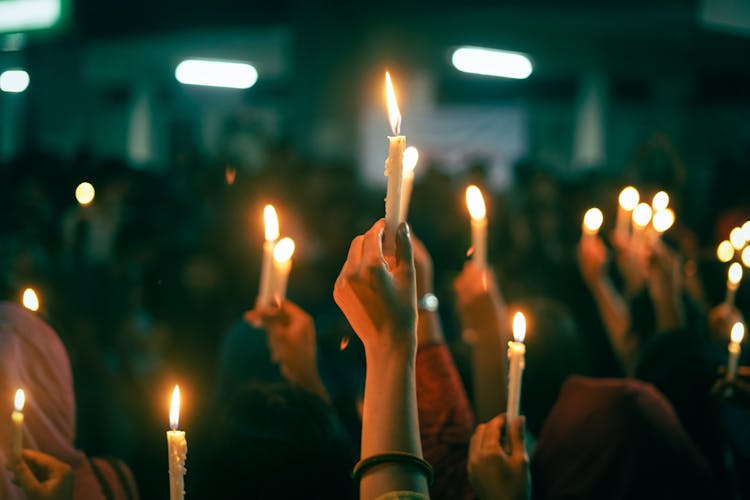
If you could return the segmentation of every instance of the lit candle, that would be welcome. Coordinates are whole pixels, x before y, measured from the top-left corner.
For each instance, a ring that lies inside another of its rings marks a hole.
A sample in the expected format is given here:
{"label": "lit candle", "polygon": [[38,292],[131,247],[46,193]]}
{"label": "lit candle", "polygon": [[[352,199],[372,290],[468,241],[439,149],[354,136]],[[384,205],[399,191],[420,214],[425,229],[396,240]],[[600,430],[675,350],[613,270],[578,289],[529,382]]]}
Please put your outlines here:
{"label": "lit candle", "polygon": [[516,312],[513,318],[512,328],[514,340],[508,342],[508,349],[507,354],[509,361],[508,386],[507,407],[506,413],[508,425],[519,416],[519,412],[522,374],[524,368],[525,348],[524,341],[526,330],[526,321],[524,315],[520,312]]}
{"label": "lit candle", "polygon": [[75,197],[78,203],[82,206],[86,206],[90,205],[93,201],[95,197],[95,190],[92,184],[88,182],[81,182],[76,188],[75,193]]}
{"label": "lit candle", "polygon": [[734,304],[735,295],[743,276],[743,272],[742,265],[734,261],[729,267],[727,281],[727,290],[725,302],[730,305]]}
{"label": "lit candle", "polygon": [[745,267],[750,268],[750,246],[746,246],[743,250],[741,254],[741,260]]}
{"label": "lit candle", "polygon": [[472,258],[473,262],[480,268],[485,268],[487,264],[487,225],[486,208],[483,196],[479,188],[474,185],[469,185],[466,190],[466,201],[471,220],[472,248],[473,249]]}
{"label": "lit candle", "polygon": [[633,237],[637,243],[643,243],[645,229],[648,227],[652,217],[652,211],[650,206],[646,203],[640,203],[632,210],[632,219],[634,232],[633,233]]}
{"label": "lit candle", "polygon": [[275,208],[269,204],[263,208],[265,238],[263,248],[260,277],[259,292],[256,304],[259,307],[264,307],[270,305],[273,298],[271,288],[271,278],[273,263],[273,255],[274,247],[279,237],[279,222]]}
{"label": "lit candle", "polygon": [[744,238],[746,241],[750,242],[750,220],[747,220],[741,227]]}
{"label": "lit candle", "polygon": [[731,261],[734,256],[735,251],[733,245],[727,240],[723,240],[717,247],[717,258],[723,263],[727,263]]}
{"label": "lit candle", "polygon": [[603,215],[600,209],[596,208],[589,208],[584,215],[582,226],[582,231],[585,236],[593,236],[597,235],[603,222]]}
{"label": "lit candle", "polygon": [[180,406],[180,393],[179,386],[176,385],[172,393],[169,418],[170,422],[170,428],[167,432],[170,488],[170,500],[182,500],[184,497],[184,476],[186,472],[185,462],[186,464],[187,446],[185,432],[178,429]]}
{"label": "lit candle", "polygon": [[281,304],[285,300],[288,280],[292,264],[292,259],[295,249],[295,243],[291,238],[285,237],[278,241],[274,248],[273,255],[273,265],[271,281],[271,297],[276,303]]}
{"label": "lit candle", "polygon": [[736,378],[741,351],[741,347],[740,345],[744,337],[744,325],[740,322],[735,322],[732,328],[730,335],[731,339],[728,349],[729,354],[727,371],[726,374],[726,379],[731,381]]}
{"label": "lit candle", "polygon": [[661,235],[672,227],[675,221],[675,215],[673,210],[669,208],[665,208],[654,212],[652,219],[652,225],[654,232],[654,240],[658,239]]}
{"label": "lit candle", "polygon": [[22,303],[24,307],[30,310],[35,312],[39,310],[40,304],[38,296],[34,289],[30,288],[26,288],[22,295]]}
{"label": "lit candle", "polygon": [[624,236],[629,232],[630,218],[631,213],[637,205],[640,199],[640,195],[636,188],[627,185],[621,192],[618,199],[619,204],[618,209],[615,231]]}
{"label": "lit candle", "polygon": [[11,415],[12,424],[11,439],[11,456],[14,462],[20,460],[22,456],[23,444],[23,423],[24,419],[23,410],[25,403],[25,394],[23,390],[19,388],[15,393],[14,402],[14,410]]}
{"label": "lit candle", "polygon": [[408,213],[415,174],[415,168],[418,161],[418,151],[416,147],[410,146],[404,151],[403,160],[403,174],[401,192],[400,217],[402,222],[407,220]]}
{"label": "lit candle", "polygon": [[389,137],[389,152],[385,164],[385,174],[388,178],[385,205],[385,218],[386,224],[383,242],[383,252],[386,257],[395,257],[396,233],[398,226],[403,219],[400,212],[401,208],[401,200],[403,169],[403,160],[406,140],[404,136],[399,135],[401,122],[401,116],[390,76],[387,71],[385,76],[388,111],[390,125],[394,135]]}
{"label": "lit candle", "polygon": [[653,197],[651,206],[654,212],[666,209],[669,204],[669,198],[668,194],[664,191],[659,191]]}
{"label": "lit candle", "polygon": [[745,245],[746,241],[745,236],[743,230],[739,227],[734,227],[731,231],[729,236],[729,240],[734,249],[738,251],[741,251]]}

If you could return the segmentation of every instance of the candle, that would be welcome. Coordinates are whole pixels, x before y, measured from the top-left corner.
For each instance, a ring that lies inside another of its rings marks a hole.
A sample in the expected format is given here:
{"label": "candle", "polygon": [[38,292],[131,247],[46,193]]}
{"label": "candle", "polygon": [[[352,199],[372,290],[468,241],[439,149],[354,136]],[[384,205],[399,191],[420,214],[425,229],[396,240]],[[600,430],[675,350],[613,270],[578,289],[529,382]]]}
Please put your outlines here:
{"label": "candle", "polygon": [[507,354],[509,361],[508,385],[507,408],[506,413],[508,425],[519,416],[521,385],[522,373],[524,368],[525,348],[524,341],[526,330],[526,321],[524,315],[520,312],[516,312],[513,318],[512,328],[514,340],[508,342],[508,349]]}
{"label": "candle", "polygon": [[12,426],[11,437],[11,449],[10,453],[13,461],[21,460],[23,447],[23,423],[24,419],[23,410],[25,403],[25,394],[23,390],[19,388],[15,393],[14,402],[14,410],[11,415]]}
{"label": "candle", "polygon": [[640,203],[632,210],[632,219],[634,232],[633,235],[635,242],[641,244],[644,242],[644,233],[646,228],[648,227],[652,217],[652,211],[650,206],[645,203]]}
{"label": "candle", "polygon": [[723,263],[727,263],[731,261],[734,256],[735,251],[733,245],[727,240],[723,240],[717,247],[717,258]]}
{"label": "candle", "polygon": [[585,236],[593,236],[597,235],[600,228],[603,222],[603,215],[600,209],[596,208],[589,208],[584,215],[582,226],[582,231]]}
{"label": "candle", "polygon": [[403,172],[401,192],[400,217],[402,222],[407,220],[407,218],[415,173],[415,168],[418,161],[418,151],[416,147],[410,146],[404,151],[403,160]]}
{"label": "candle", "polygon": [[729,240],[731,244],[736,251],[741,251],[745,245],[746,241],[745,236],[743,230],[739,227],[734,227],[731,231],[729,236]]}
{"label": "candle", "polygon": [[184,476],[186,472],[185,463],[186,463],[187,447],[185,432],[178,430],[180,403],[180,393],[179,386],[176,385],[172,393],[169,418],[170,422],[170,428],[167,432],[170,488],[170,500],[182,500],[184,497]]}
{"label": "candle", "polygon": [[621,192],[618,199],[619,203],[615,231],[623,236],[627,234],[629,230],[630,220],[630,214],[638,204],[640,197],[639,193],[636,188],[627,185]]}
{"label": "candle", "polygon": [[385,75],[386,87],[386,94],[390,126],[394,136],[389,137],[389,152],[385,164],[385,174],[388,178],[385,205],[385,218],[386,224],[383,242],[383,252],[386,257],[395,257],[396,233],[398,226],[402,220],[401,211],[401,197],[403,169],[403,160],[406,138],[400,135],[401,116],[390,76],[387,71]]}
{"label": "candle", "polygon": [[742,232],[745,240],[750,242],[750,220],[747,220],[741,227]]}
{"label": "candle", "polygon": [[472,248],[473,249],[472,258],[473,262],[480,268],[485,268],[487,264],[487,225],[486,208],[483,196],[479,188],[475,185],[471,185],[466,188],[466,201],[471,220]]}
{"label": "candle", "polygon": [[730,305],[733,305],[736,293],[743,275],[742,265],[734,261],[729,267],[727,281],[727,290],[725,302]]}
{"label": "candle", "polygon": [[654,212],[666,209],[669,204],[669,198],[668,194],[664,191],[659,191],[653,197],[651,206]]}
{"label": "candle", "polygon": [[741,346],[740,345],[744,337],[744,325],[740,322],[735,322],[732,328],[730,336],[731,340],[728,349],[729,354],[727,371],[726,374],[726,379],[731,381],[736,378],[741,350]]}
{"label": "candle", "polygon": [[275,246],[273,252],[273,267],[271,276],[271,297],[276,303],[280,304],[285,300],[288,280],[292,264],[291,258],[295,250],[295,243],[291,238],[285,237],[280,240]]}
{"label": "candle", "polygon": [[39,310],[40,304],[38,296],[34,289],[30,288],[26,288],[22,295],[22,303],[24,307],[30,310],[35,312]]}
{"label": "candle", "polygon": [[273,298],[271,290],[271,276],[273,264],[273,253],[274,247],[279,237],[279,222],[275,208],[270,204],[265,206],[263,211],[265,237],[261,265],[259,292],[256,304],[259,307],[269,306]]}
{"label": "candle", "polygon": [[86,206],[90,205],[93,201],[95,196],[95,190],[92,184],[88,182],[81,182],[76,188],[75,193],[75,197],[78,203],[82,206]]}
{"label": "candle", "polygon": [[662,234],[672,227],[675,221],[675,215],[673,210],[669,208],[665,208],[657,211],[653,214],[652,223],[654,239],[658,239]]}

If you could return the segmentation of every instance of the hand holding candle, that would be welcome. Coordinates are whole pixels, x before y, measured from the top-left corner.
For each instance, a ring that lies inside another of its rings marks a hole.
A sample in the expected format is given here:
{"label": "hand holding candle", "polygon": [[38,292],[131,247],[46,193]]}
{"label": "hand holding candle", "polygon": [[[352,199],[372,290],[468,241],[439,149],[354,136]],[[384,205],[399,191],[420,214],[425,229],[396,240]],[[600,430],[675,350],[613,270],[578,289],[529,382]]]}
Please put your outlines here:
{"label": "hand holding candle", "polygon": [[170,429],[167,433],[169,468],[170,490],[170,500],[182,500],[184,497],[184,476],[186,472],[185,462],[186,464],[187,445],[185,432],[178,430],[180,406],[180,393],[179,386],[175,386],[172,395],[170,409]]}
{"label": "hand holding candle", "polygon": [[508,349],[507,353],[509,361],[508,384],[507,409],[507,419],[509,426],[519,415],[522,373],[524,368],[525,358],[525,346],[523,342],[525,337],[526,329],[526,320],[522,312],[516,312],[513,318],[512,328],[514,340],[508,342]]}
{"label": "hand holding candle", "polygon": [[10,455],[11,461],[16,462],[21,459],[23,448],[23,422],[24,420],[23,409],[25,405],[25,394],[23,390],[19,388],[15,393],[14,402],[14,410],[11,415],[12,426],[11,439],[11,446]]}
{"label": "hand holding candle", "polygon": [[733,262],[728,269],[727,286],[727,290],[725,302],[730,305],[734,304],[735,295],[743,276],[743,272],[742,265],[737,262]]}
{"label": "hand holding candle", "polygon": [[259,292],[256,304],[259,307],[264,307],[270,305],[273,296],[270,288],[271,284],[271,277],[273,264],[272,260],[274,247],[279,237],[279,222],[275,208],[271,204],[264,206],[264,227],[265,237],[261,265]]}
{"label": "hand holding candle", "polygon": [[415,168],[418,161],[419,154],[417,148],[413,146],[409,146],[404,152],[403,159],[403,172],[401,192],[400,214],[401,222],[406,221],[408,213],[415,174]]}
{"label": "hand holding candle", "polygon": [[387,71],[385,77],[389,120],[394,136],[389,137],[389,153],[385,163],[385,174],[388,178],[385,211],[386,226],[383,241],[383,252],[386,257],[394,257],[396,253],[396,231],[402,219],[401,211],[403,160],[406,138],[399,135],[401,122],[401,116],[390,76]]}
{"label": "hand holding candle", "polygon": [[584,235],[593,236],[597,235],[601,226],[603,222],[603,215],[600,209],[594,207],[588,210],[584,215],[582,227],[583,233]]}
{"label": "hand holding candle", "polygon": [[472,250],[473,248],[472,258],[473,262],[479,267],[483,269],[487,267],[487,225],[486,208],[483,196],[478,187],[474,185],[469,185],[466,190],[466,201],[471,218]]}
{"label": "hand holding candle", "polygon": [[726,374],[726,378],[728,381],[732,381],[736,378],[741,350],[741,346],[740,345],[744,337],[744,324],[740,322],[735,322],[731,330],[730,343],[728,349],[729,354],[727,371]]}

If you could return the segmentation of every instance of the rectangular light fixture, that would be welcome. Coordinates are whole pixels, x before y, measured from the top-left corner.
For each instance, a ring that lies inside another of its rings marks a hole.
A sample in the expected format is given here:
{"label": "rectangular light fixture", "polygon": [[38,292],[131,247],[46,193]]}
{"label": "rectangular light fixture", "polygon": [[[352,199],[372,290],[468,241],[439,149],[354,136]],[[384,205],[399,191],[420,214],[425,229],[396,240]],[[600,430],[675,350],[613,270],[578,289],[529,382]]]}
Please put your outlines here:
{"label": "rectangular light fixture", "polygon": [[452,59],[453,66],[460,71],[467,73],[516,79],[525,79],[529,77],[533,70],[530,60],[522,54],[501,50],[476,47],[461,47],[454,51]]}
{"label": "rectangular light fixture", "polygon": [[0,0],[0,33],[5,32],[19,32],[28,30],[43,29],[49,28],[57,24],[61,17],[62,11],[61,0]]}
{"label": "rectangular light fixture", "polygon": [[247,63],[213,60],[195,59],[190,59],[180,62],[175,71],[175,77],[181,84],[243,89],[251,88],[256,82],[258,77],[257,70],[251,65]]}

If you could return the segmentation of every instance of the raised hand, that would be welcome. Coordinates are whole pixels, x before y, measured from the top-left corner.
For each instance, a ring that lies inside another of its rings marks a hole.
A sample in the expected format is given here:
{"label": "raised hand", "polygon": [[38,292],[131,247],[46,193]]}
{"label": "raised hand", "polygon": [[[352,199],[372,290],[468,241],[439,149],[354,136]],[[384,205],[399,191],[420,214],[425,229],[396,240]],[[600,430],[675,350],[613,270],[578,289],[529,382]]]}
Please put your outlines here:
{"label": "raised hand", "polygon": [[73,498],[74,475],[71,467],[67,464],[58,460],[50,455],[32,449],[24,449],[20,460],[7,464],[8,469],[14,474],[14,482],[24,490],[29,500],[69,500]]}

